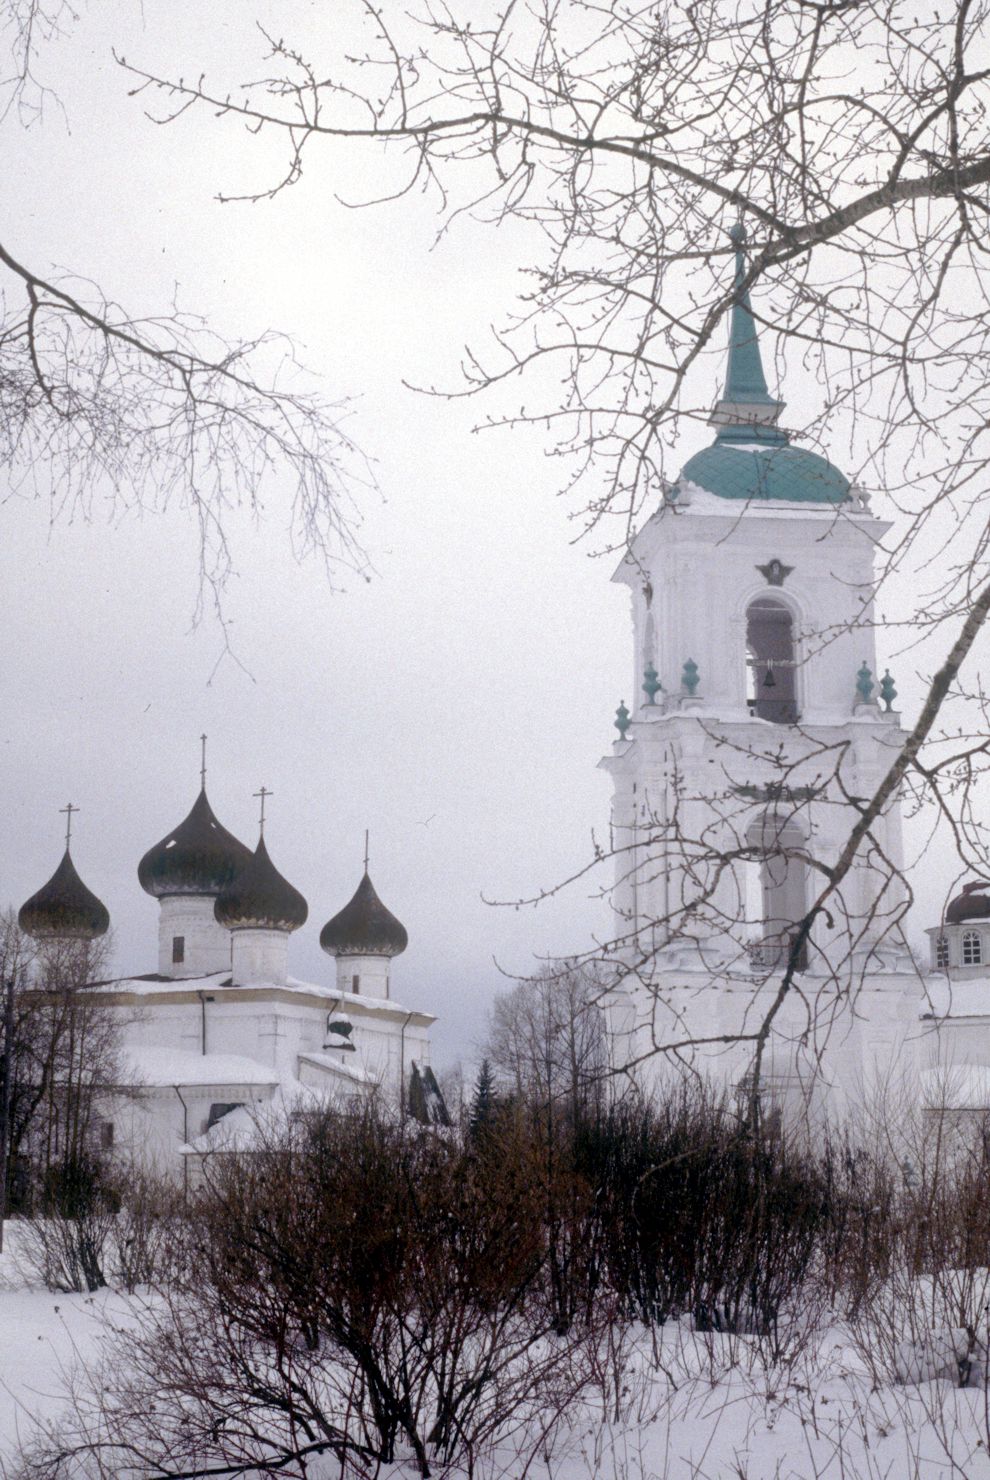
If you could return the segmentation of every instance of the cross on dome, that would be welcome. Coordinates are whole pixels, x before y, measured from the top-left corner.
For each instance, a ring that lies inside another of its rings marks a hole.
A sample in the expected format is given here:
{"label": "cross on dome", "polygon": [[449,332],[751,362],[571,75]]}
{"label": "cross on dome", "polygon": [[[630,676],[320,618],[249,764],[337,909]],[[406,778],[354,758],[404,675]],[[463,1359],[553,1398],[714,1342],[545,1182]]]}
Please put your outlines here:
{"label": "cross on dome", "polygon": [[265,800],[275,794],[262,785],[258,792],[254,793],[253,796],[260,799],[260,815],[259,820],[260,836],[264,837],[265,811]]}
{"label": "cross on dome", "polygon": [[78,812],[80,809],[70,802],[63,808],[59,811],[67,816],[66,826],[66,850],[69,850],[71,838],[71,825],[73,813]]}

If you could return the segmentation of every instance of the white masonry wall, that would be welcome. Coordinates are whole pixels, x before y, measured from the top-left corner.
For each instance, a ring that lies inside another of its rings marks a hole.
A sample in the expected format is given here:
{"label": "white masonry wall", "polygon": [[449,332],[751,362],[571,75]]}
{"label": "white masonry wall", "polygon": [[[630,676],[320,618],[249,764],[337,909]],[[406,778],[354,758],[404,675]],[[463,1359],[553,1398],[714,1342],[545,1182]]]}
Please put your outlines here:
{"label": "white masonry wall", "polygon": [[336,961],[337,988],[342,993],[387,1000],[390,994],[390,958],[381,956],[337,956]]}
{"label": "white masonry wall", "polygon": [[[161,975],[176,979],[201,976],[221,971],[229,971],[231,964],[231,933],[217,922],[214,915],[214,897],[178,896],[165,896],[160,900],[158,970]],[[183,940],[183,959],[180,963],[173,960],[175,938]]]}
{"label": "white masonry wall", "polygon": [[[680,695],[683,663],[691,657],[700,669],[699,695],[726,720],[746,719],[745,609],[756,596],[773,596],[793,611],[798,653],[798,699],[802,720],[810,724],[846,722],[855,698],[856,673],[864,659],[878,681],[872,607],[874,549],[889,526],[863,513],[798,505],[751,506],[697,490],[688,504],[665,505],[644,527],[615,576],[633,591],[634,642],[630,697],[625,700],[633,714],[647,697],[640,691],[649,648],[667,698]],[[792,568],[781,586],[771,586],[757,568],[776,558]]]}
{"label": "white masonry wall", "polygon": [[287,932],[267,929],[239,928],[230,932],[232,943],[232,984],[236,986],[271,985],[286,985],[289,936]]}

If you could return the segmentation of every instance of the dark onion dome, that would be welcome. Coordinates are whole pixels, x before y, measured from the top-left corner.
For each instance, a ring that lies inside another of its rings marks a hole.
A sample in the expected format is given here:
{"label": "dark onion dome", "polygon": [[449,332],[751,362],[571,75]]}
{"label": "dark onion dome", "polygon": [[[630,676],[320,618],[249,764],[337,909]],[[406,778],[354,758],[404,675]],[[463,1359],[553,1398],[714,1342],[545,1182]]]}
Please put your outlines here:
{"label": "dark onion dome", "polygon": [[203,787],[189,815],[180,825],[145,854],[138,867],[139,882],[146,892],[157,898],[170,895],[217,896],[231,882],[238,869],[246,865],[252,856],[250,850],[220,824],[213,813]]}
{"label": "dark onion dome", "polygon": [[945,922],[955,924],[968,920],[990,918],[990,881],[978,880],[965,885],[961,893],[951,900],[946,909]]}
{"label": "dark onion dome", "polygon": [[92,940],[105,934],[109,928],[110,917],[102,901],[85,886],[76,870],[67,847],[59,866],[48,882],[21,907],[18,916],[20,928],[35,939],[64,939]]}
{"label": "dark onion dome", "polygon": [[220,924],[231,930],[252,928],[291,932],[302,926],[308,917],[307,900],[275,869],[262,837],[255,851],[214,903],[214,916]]}
{"label": "dark onion dome", "polygon": [[402,953],[408,945],[408,936],[404,927],[380,900],[366,870],[354,895],[348,904],[324,926],[320,936],[320,945],[328,954],[336,956],[375,956],[392,957]]}

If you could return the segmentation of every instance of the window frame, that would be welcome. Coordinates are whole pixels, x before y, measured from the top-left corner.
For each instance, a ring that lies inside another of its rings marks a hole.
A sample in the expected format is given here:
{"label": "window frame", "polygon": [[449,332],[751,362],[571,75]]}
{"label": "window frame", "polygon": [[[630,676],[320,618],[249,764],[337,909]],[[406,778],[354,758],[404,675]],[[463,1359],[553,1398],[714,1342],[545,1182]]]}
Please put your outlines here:
{"label": "window frame", "polygon": [[962,936],[961,947],[961,965],[966,966],[983,965],[983,943],[981,934],[977,931],[972,929],[964,932]]}

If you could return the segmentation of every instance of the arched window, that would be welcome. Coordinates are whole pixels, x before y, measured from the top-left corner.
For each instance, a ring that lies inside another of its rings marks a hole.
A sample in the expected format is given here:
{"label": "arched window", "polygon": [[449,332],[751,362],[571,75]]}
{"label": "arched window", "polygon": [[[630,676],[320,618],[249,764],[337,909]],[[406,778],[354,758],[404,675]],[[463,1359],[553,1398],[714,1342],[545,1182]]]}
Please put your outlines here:
{"label": "arched window", "polygon": [[979,934],[975,931],[968,931],[963,934],[962,941],[962,962],[963,966],[982,964],[982,942]]}
{"label": "arched window", "polygon": [[[758,851],[759,883],[758,896],[751,906],[758,910],[758,918],[749,922],[758,928],[750,950],[752,965],[757,968],[771,969],[784,966],[790,957],[796,924],[804,917],[807,909],[807,880],[808,868],[804,838],[801,829],[793,819],[781,819],[770,814],[754,823],[748,834],[749,845]],[[807,951],[803,946],[797,965],[801,970],[807,966]]]}
{"label": "arched window", "polygon": [[939,935],[935,941],[935,965],[936,969],[947,969],[950,963],[948,939],[943,935]]}
{"label": "arched window", "polygon": [[779,724],[793,724],[797,722],[796,665],[792,612],[778,597],[762,596],[751,601],[746,613],[746,635],[748,676],[747,699],[751,712],[758,717]]}

